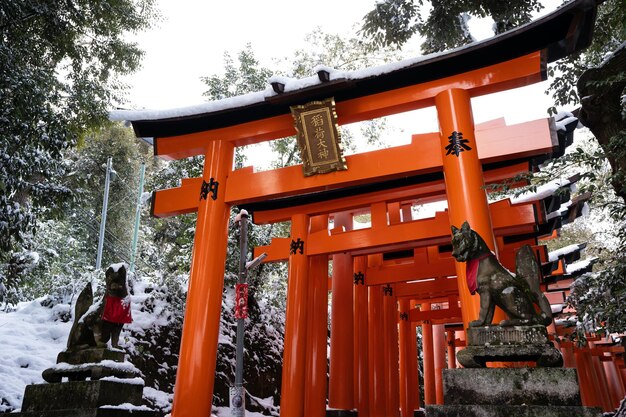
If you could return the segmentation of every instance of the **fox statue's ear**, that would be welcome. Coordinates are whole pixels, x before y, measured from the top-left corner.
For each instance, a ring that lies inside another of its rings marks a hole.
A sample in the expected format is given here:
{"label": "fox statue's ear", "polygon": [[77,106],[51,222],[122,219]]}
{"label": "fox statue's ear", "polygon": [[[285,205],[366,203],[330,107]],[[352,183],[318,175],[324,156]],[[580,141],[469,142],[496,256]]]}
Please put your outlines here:
{"label": "fox statue's ear", "polygon": [[459,229],[453,225],[451,225],[451,230],[453,234],[459,233],[458,232]]}
{"label": "fox statue's ear", "polygon": [[466,232],[471,230],[469,223],[466,220],[462,225],[461,230]]}

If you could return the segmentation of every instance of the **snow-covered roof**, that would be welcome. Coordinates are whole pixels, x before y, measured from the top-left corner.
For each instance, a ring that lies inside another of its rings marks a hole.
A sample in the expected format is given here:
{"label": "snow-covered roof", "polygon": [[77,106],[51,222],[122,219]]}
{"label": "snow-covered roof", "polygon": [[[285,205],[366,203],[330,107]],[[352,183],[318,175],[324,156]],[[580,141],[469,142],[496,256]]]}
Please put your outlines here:
{"label": "snow-covered roof", "polygon": [[553,251],[549,252],[548,257],[551,262],[555,261],[561,257],[568,255],[576,251],[584,249],[586,246],[586,242],[581,244],[572,244]]}
{"label": "snow-covered roof", "polygon": [[528,191],[518,196],[511,197],[511,202],[514,204],[524,203],[526,202],[542,200],[551,196],[559,189],[563,187],[569,186],[573,186],[573,182],[571,178],[567,178],[565,179],[556,179],[549,182],[545,184],[538,186],[535,191]]}
{"label": "snow-covered roof", "polygon": [[[448,52],[419,57],[385,65],[347,72],[321,67],[315,69],[328,72],[328,81],[322,81],[322,76],[316,75],[302,79],[275,77],[270,81],[284,84],[283,93],[277,93],[269,86],[262,91],[181,108],[162,110],[117,110],[110,113],[110,119],[131,121],[138,137],[165,137],[186,134],[233,125],[289,113],[289,106],[333,96],[337,102],[400,88],[462,73],[506,61],[538,51],[543,51],[547,62],[551,62],[582,49],[590,43],[596,5],[594,0],[574,0],[538,20],[481,42],[477,42]],[[561,42],[567,38],[574,42]]]}
{"label": "snow-covered roof", "polygon": [[598,257],[594,257],[575,262],[566,266],[566,274],[574,274],[581,273],[588,270],[592,265],[598,261]]}

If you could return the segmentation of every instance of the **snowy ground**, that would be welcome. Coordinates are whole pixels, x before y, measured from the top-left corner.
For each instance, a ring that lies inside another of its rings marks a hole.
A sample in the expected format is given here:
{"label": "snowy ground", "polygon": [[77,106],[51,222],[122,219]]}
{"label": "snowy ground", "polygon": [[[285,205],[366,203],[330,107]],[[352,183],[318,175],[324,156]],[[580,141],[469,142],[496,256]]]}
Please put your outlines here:
{"label": "snowy ground", "polygon": [[42,299],[18,304],[16,311],[8,313],[0,313],[0,412],[5,412],[13,408],[20,408],[26,384],[44,383],[41,374],[43,370],[55,364],[57,354],[65,348],[71,326],[70,322],[65,323],[58,319],[59,315],[68,313],[69,305],[58,305],[53,308],[41,306]]}
{"label": "snowy ground", "polygon": [[[58,353],[65,349],[72,322],[63,322],[60,317],[69,314],[70,305],[64,304],[57,305],[51,308],[42,306],[45,297],[34,301],[19,303],[13,312],[0,312],[0,413],[20,410],[26,385],[44,383],[42,371],[55,365]],[[155,405],[167,409],[172,395],[145,386],[144,397],[150,398]],[[140,312],[134,309],[133,314],[135,320],[133,326],[147,325],[148,319]],[[229,407],[213,407],[213,416],[226,417],[231,415]],[[261,417],[262,414],[247,411],[246,417]],[[134,305],[144,295],[139,290],[140,294],[132,297]]]}

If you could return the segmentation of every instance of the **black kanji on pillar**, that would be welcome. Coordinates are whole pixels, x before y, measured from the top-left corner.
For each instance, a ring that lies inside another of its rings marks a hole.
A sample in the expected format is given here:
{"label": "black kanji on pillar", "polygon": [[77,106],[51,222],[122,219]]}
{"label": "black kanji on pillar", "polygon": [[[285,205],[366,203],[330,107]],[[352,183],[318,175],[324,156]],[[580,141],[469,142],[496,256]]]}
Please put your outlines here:
{"label": "black kanji on pillar", "polygon": [[358,285],[359,283],[363,285],[364,285],[364,274],[361,272],[357,272],[359,273],[354,273],[354,284]]}
{"label": "black kanji on pillar", "polygon": [[472,148],[466,144],[469,143],[469,140],[463,138],[462,132],[453,131],[451,135],[448,137],[449,143],[445,148],[447,151],[446,156],[452,154],[458,157],[461,152],[468,150],[469,152]]}
{"label": "black kanji on pillar", "polygon": [[407,321],[409,317],[408,313],[404,312],[400,313],[400,319],[404,321]]}
{"label": "black kanji on pillar", "polygon": [[388,283],[387,285],[383,287],[383,290],[384,296],[392,296],[393,294],[393,289]]}
{"label": "black kanji on pillar", "polygon": [[304,241],[299,238],[296,241],[292,240],[290,246],[290,254],[296,254],[299,249],[299,254],[303,254],[304,248]]}
{"label": "black kanji on pillar", "polygon": [[210,193],[213,200],[217,200],[217,194],[218,190],[219,182],[214,180],[214,178],[210,178],[210,182],[203,181],[202,186],[201,184],[200,200],[207,199],[208,194]]}

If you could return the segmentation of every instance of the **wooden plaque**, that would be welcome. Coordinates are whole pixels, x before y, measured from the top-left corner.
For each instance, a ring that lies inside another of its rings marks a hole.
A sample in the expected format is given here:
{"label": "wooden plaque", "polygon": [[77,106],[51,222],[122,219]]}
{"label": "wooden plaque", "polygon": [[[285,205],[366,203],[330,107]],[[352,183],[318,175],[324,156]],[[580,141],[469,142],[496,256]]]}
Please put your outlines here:
{"label": "wooden plaque", "polygon": [[298,144],[301,154],[304,176],[327,173],[340,170],[346,170],[347,166],[341,150],[339,132],[338,132],[334,98],[330,98],[322,101],[314,101],[303,105],[290,107],[295,122]]}

